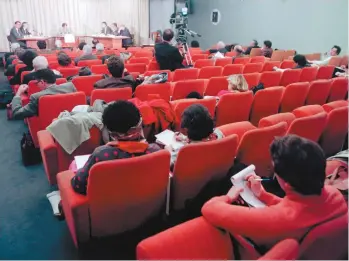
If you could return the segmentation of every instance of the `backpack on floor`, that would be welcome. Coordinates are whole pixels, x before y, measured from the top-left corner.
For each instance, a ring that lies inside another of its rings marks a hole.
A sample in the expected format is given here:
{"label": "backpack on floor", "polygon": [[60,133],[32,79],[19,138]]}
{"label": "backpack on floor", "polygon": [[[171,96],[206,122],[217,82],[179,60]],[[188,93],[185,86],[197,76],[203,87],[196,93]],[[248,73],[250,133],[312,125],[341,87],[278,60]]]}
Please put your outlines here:
{"label": "backpack on floor", "polygon": [[11,103],[12,100],[14,96],[11,86],[8,84],[0,84],[0,108],[6,108],[7,104]]}
{"label": "backpack on floor", "polygon": [[40,149],[35,147],[31,136],[30,133],[23,133],[23,136],[20,143],[21,147],[22,161],[24,165],[24,166],[28,166],[38,164],[42,162],[41,153],[40,154]]}
{"label": "backpack on floor", "polygon": [[327,159],[326,168],[326,178],[325,183],[326,185],[330,185],[338,189],[344,196],[347,201],[348,197],[348,162],[349,150],[345,150],[336,154],[336,155]]}

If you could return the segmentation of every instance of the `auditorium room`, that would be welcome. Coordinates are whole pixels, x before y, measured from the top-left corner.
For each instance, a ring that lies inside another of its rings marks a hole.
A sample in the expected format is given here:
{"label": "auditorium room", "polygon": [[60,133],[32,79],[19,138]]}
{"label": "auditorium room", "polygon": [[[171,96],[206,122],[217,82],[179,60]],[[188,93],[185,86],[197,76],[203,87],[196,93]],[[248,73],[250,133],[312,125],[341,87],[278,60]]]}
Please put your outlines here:
{"label": "auditorium room", "polygon": [[348,0],[52,0],[0,0],[0,207],[0,259],[7,260],[348,260],[348,130],[349,106],[348,99]]}

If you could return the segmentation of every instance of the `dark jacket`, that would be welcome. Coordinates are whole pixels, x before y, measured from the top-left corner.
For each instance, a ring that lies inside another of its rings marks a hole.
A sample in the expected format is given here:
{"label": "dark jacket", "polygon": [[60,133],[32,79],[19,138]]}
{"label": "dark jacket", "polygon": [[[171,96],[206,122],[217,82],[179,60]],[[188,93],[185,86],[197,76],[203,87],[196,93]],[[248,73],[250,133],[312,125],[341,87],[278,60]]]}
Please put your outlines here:
{"label": "dark jacket", "polygon": [[21,84],[21,76],[22,72],[27,71],[32,71],[34,68],[31,66],[28,66],[20,68],[16,74],[15,74],[13,78],[11,78],[9,82],[10,82],[11,85],[14,85]]}
{"label": "dark jacket", "polygon": [[90,55],[83,55],[79,57],[75,58],[75,60],[74,60],[76,64],[77,65],[79,61],[86,60],[96,60],[98,59],[96,55],[92,54],[88,54]]}
{"label": "dark jacket", "polygon": [[173,71],[177,69],[182,68],[184,67],[182,63],[183,62],[183,58],[178,49],[178,48],[175,47],[166,42],[161,42],[163,43],[156,44],[155,47],[155,56],[161,70],[169,70]]}
{"label": "dark jacket", "polygon": [[[36,79],[37,71],[33,72],[32,72],[24,76],[23,79],[22,84],[29,84],[29,82]],[[59,75],[55,75],[57,80],[57,78],[61,78],[63,77]]]}
{"label": "dark jacket", "polygon": [[127,74],[129,75],[126,75],[122,78],[108,77],[104,79],[98,81],[94,84],[94,88],[99,89],[111,88],[115,88],[132,87],[132,91],[134,91],[136,87],[136,82],[132,76],[132,75]]}
{"label": "dark jacket", "polygon": [[123,39],[122,41],[122,45],[123,47],[128,46],[130,46],[132,43],[132,37],[130,31],[129,33],[129,29],[125,28],[123,31],[122,29],[118,35],[121,36],[125,36],[130,38],[126,39]]}
{"label": "dark jacket", "polygon": [[10,38],[12,43],[17,42],[18,42],[18,39],[23,37],[23,35],[20,29],[18,29],[18,32],[16,27],[13,27],[10,32]]}
{"label": "dark jacket", "polygon": [[112,30],[108,25],[107,27],[102,29],[101,32],[101,33],[106,35],[111,34],[112,34]]}
{"label": "dark jacket", "polygon": [[30,35],[32,34],[27,30],[29,29],[25,29],[21,28],[19,29],[21,33],[23,36]]}

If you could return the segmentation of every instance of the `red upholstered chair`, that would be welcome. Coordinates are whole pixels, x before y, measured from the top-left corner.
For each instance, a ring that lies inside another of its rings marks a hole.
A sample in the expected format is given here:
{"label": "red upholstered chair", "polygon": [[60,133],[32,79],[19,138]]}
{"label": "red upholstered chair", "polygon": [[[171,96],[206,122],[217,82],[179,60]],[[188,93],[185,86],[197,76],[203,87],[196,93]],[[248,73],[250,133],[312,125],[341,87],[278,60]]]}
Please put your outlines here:
{"label": "red upholstered chair", "polygon": [[335,68],[335,66],[327,65],[329,66],[323,66],[319,67],[316,79],[331,79],[333,74],[333,72]]}
{"label": "red upholstered chair", "polygon": [[28,87],[27,94],[22,94],[21,97],[21,101],[23,106],[27,105],[29,103],[30,97],[33,94],[41,91],[41,89],[37,86],[37,82],[36,80],[32,80],[28,83]]}
{"label": "red upholstered chair", "polygon": [[318,69],[317,67],[307,67],[303,68],[301,73],[299,81],[302,82],[310,82],[315,80],[317,75]]}
{"label": "red upholstered chair", "polygon": [[327,101],[330,102],[340,100],[344,100],[348,91],[348,78],[344,77],[340,77],[332,79],[331,87],[329,96]]}
{"label": "red upholstered chair", "polygon": [[147,69],[147,65],[144,63],[135,63],[133,64],[125,64],[125,69],[126,67],[127,71],[131,73],[132,72],[137,72],[141,74],[143,74]]}
{"label": "red upholstered chair", "polygon": [[[225,55],[225,57],[234,57],[238,54],[234,51],[230,52],[227,52]],[[215,48],[214,46],[213,48]]]}
{"label": "red upholstered chair", "polygon": [[262,72],[269,71],[273,71],[273,68],[276,67],[280,67],[281,63],[280,61],[266,61],[264,64],[262,71]]}
{"label": "red upholstered chair", "polygon": [[[249,62],[252,63],[263,63],[263,67],[264,67],[265,57],[263,56],[251,56],[250,54],[250,58],[251,57]],[[258,48],[252,48],[255,49],[260,49]]]}
{"label": "red upholstered chair", "polygon": [[261,74],[259,73],[252,73],[248,74],[245,74],[243,75],[248,84],[250,90],[253,87],[258,85],[260,81],[260,78]]}
{"label": "red upholstered chair", "polygon": [[91,93],[94,89],[94,84],[98,81],[102,79],[102,75],[92,75],[88,76],[80,76],[73,79],[72,82],[78,91],[81,91],[85,93],[87,97],[88,96],[91,96]]}
{"label": "red upholstered chair", "polygon": [[172,81],[176,82],[177,81],[188,80],[197,79],[199,74],[199,70],[196,68],[190,68],[188,69],[178,69],[174,71]]}
{"label": "red upholstered chair", "polygon": [[277,124],[281,122],[286,122],[287,124],[287,129],[296,118],[295,115],[289,112],[285,112],[287,113],[280,113],[268,116],[269,117],[262,118],[259,122],[258,127],[260,128],[272,126]]}
{"label": "red upholstered chair", "polygon": [[211,59],[198,59],[200,60],[196,60],[194,63],[194,67],[196,68],[200,68],[198,69],[209,66],[214,66],[215,60]]}
{"label": "red upholstered chair", "polygon": [[160,70],[160,67],[158,63],[156,62],[158,61],[151,61],[148,66],[148,70],[151,71]]}
{"label": "red upholstered chair", "polygon": [[179,81],[174,84],[174,85],[172,93],[172,100],[184,99],[189,93],[194,92],[194,91],[200,93],[198,94],[203,95],[205,88],[205,80],[201,79],[198,79],[196,80]]}
{"label": "red upholstered chair", "polygon": [[103,64],[99,65],[95,65],[91,66],[91,70],[93,74],[110,74],[110,73],[106,64]]}
{"label": "red upholstered chair", "polygon": [[223,134],[225,137],[236,134],[239,138],[240,142],[245,133],[248,131],[257,129],[257,128],[247,121],[242,121],[244,122],[237,122],[224,125],[217,127]]}
{"label": "red upholstered chair", "polygon": [[185,110],[185,109],[194,104],[200,104],[206,107],[208,110],[212,118],[214,118],[215,113],[216,99],[214,98],[210,98],[208,99],[187,99],[179,100],[171,102],[172,107],[174,112],[175,112],[176,118],[175,125],[175,129],[179,131],[180,130],[181,118],[182,114]]}
{"label": "red upholstered chair", "polygon": [[219,59],[216,59],[215,64],[215,66],[221,66],[223,67],[229,64],[232,64],[232,59],[230,58],[223,58]]}
{"label": "red upholstered chair", "polygon": [[156,94],[160,96],[158,97],[167,101],[170,101],[171,88],[171,84],[168,82],[165,83],[154,84],[140,85],[138,86],[135,91],[135,97],[143,101],[147,101],[149,99],[148,95]]}
{"label": "red upholstered chair", "polygon": [[209,67],[204,67],[200,69],[200,70],[198,78],[201,79],[209,79],[213,77],[218,77],[222,75],[222,73],[223,67],[219,66],[207,66]]}
{"label": "red upholstered chair", "polygon": [[248,121],[253,100],[253,93],[250,91],[247,92],[229,93],[222,96],[219,101],[216,108],[216,126],[219,126],[231,123],[243,121]]}
{"label": "red upholstered chair", "polygon": [[285,60],[281,63],[280,68],[283,69],[293,69],[296,65],[296,63],[292,60]]}
{"label": "red upholstered chair", "polygon": [[85,67],[86,66],[91,68],[94,65],[101,65],[102,63],[102,61],[98,59],[96,60],[82,60],[78,62],[77,66],[81,67]]}
{"label": "red upholstered chair", "polygon": [[202,54],[203,53],[203,49],[202,51],[199,47],[190,47],[189,50],[191,54],[191,55],[198,54]]}
{"label": "red upholstered chair", "polygon": [[310,83],[309,89],[306,101],[306,104],[309,105],[317,104],[321,105],[325,104],[329,96],[331,88],[331,80],[318,80]]}
{"label": "red upholstered chair", "polygon": [[209,79],[207,85],[206,84],[205,95],[208,96],[217,96],[218,93],[222,90],[227,90],[228,86],[228,82],[226,77],[213,77]]}
{"label": "red upholstered chair", "polygon": [[278,61],[282,62],[284,60],[285,52],[284,50],[274,50],[270,59],[270,61]]}
{"label": "red upholstered chair", "polygon": [[132,98],[132,88],[130,87],[124,87],[122,88],[116,88],[100,89],[96,89],[91,92],[90,104],[93,105],[94,101],[98,99],[104,101],[108,103],[113,101],[122,100],[127,100]]}
{"label": "red upholstered chair", "polygon": [[63,77],[66,78],[70,76],[78,75],[79,73],[80,67],[76,67],[74,68],[62,68],[59,70]]}
{"label": "red upholstered chair", "polygon": [[309,116],[324,112],[324,110],[322,106],[318,105],[306,105],[308,106],[303,106],[295,109],[292,113],[298,118]]}
{"label": "red upholstered chair", "polygon": [[347,100],[337,100],[339,101],[335,101],[328,103],[327,103],[322,106],[327,113],[328,113],[333,110],[338,108],[347,107],[349,106],[347,105],[349,105]]}
{"label": "red upholstered chair", "polygon": [[249,63],[250,58],[248,57],[236,57],[233,62],[233,64],[238,64],[247,65],[245,64]]}
{"label": "red upholstered chair", "polygon": [[334,109],[328,113],[328,118],[327,125],[321,136],[320,140],[320,144],[327,156],[331,156],[337,153],[342,150],[345,139],[348,133],[348,104],[347,106],[339,108]]}
{"label": "red upholstered chair", "polygon": [[144,51],[139,51],[135,53],[134,57],[137,58],[148,58],[150,60],[152,59],[154,55],[153,56],[153,51],[148,51],[142,50]]}
{"label": "red upholstered chair", "polygon": [[57,61],[53,62],[49,62],[49,69],[54,70],[55,70],[60,66],[58,62],[59,61],[55,62]]}
{"label": "red upholstered chair", "polygon": [[300,69],[291,69],[293,70],[288,70],[284,71],[281,78],[280,83],[281,86],[288,86],[290,84],[294,83],[299,82],[300,77],[302,70]]}
{"label": "red upholstered chair", "polygon": [[339,67],[341,64],[343,58],[340,56],[332,56],[330,60],[329,61],[328,65],[335,66],[335,67]]}
{"label": "red upholstered chair", "polygon": [[22,68],[26,67],[26,65],[21,63],[17,63],[15,66],[15,71],[16,75],[18,71],[21,67]]}
{"label": "red upholstered chair", "polygon": [[283,87],[271,87],[257,92],[254,97],[250,116],[250,120],[253,125],[258,126],[259,120],[270,115],[278,113],[284,89]]}
{"label": "red upholstered chair", "polygon": [[[233,165],[238,145],[238,138],[236,134],[222,139],[214,141],[197,143],[187,145],[180,149],[174,168],[171,181],[171,191],[170,210],[178,211],[184,209],[186,201],[195,198],[205,186],[212,181],[223,179]],[[206,153],[210,150],[210,154]],[[216,155],[213,158],[212,155]]]}
{"label": "red upholstered chair", "polygon": [[299,107],[304,106],[308,92],[309,88],[309,83],[307,82],[301,82],[297,83],[294,83],[289,85],[284,89],[284,93],[281,102],[281,106],[280,111],[283,112],[290,112]]}
{"label": "red upholstered chair", "polygon": [[262,71],[263,67],[263,63],[248,63],[246,64],[245,65],[243,70],[243,74],[252,73],[258,73]]}
{"label": "red upholstered chair", "polygon": [[281,75],[282,77],[282,72],[276,71],[267,71],[262,73],[261,72],[260,83],[263,83],[264,87],[265,88],[278,86],[280,85]]}
{"label": "red upholstered chair", "polygon": [[231,64],[224,66],[222,74],[224,76],[229,76],[235,74],[242,74],[243,70],[243,65],[241,64]]}
{"label": "red upholstered chair", "polygon": [[165,201],[167,187],[169,176],[168,176],[170,165],[170,153],[164,149],[147,155],[126,159],[106,161],[96,164],[91,168],[88,179],[87,196],[81,195],[74,192],[71,186],[71,179],[75,174],[70,171],[61,172],[57,176],[58,185],[62,201],[62,205],[65,215],[66,221],[74,242],[77,247],[82,243],[86,242],[93,238],[117,235],[123,232],[135,229],[145,224],[148,219],[161,214]]}
{"label": "red upholstered chair", "polygon": [[41,97],[39,101],[38,116],[28,118],[28,125],[35,147],[38,147],[38,143],[37,132],[44,129],[52,123],[53,119],[57,118],[60,113],[65,110],[71,111],[76,105],[81,105],[86,104],[86,98],[85,94],[81,92],[76,93],[62,94],[52,95],[48,95]]}
{"label": "red upholstered chair", "polygon": [[192,56],[192,60],[194,63],[198,60],[203,59],[208,59],[208,54],[193,54]]}
{"label": "red upholstered chair", "polygon": [[56,79],[56,84],[59,85],[65,83],[67,83],[67,80],[64,78],[60,78]]}
{"label": "red upholstered chair", "polygon": [[25,71],[21,73],[21,84],[23,82],[24,76],[25,76],[30,73],[32,72],[30,71]]}
{"label": "red upholstered chair", "polygon": [[263,57],[263,58],[265,57],[260,55],[262,55],[261,50],[261,48],[252,48],[250,54],[250,56],[251,58],[256,57]]}
{"label": "red upholstered chair", "polygon": [[150,59],[146,57],[133,57],[135,58],[130,58],[128,61],[129,64],[133,64],[142,63],[148,65],[151,61],[151,57]]}

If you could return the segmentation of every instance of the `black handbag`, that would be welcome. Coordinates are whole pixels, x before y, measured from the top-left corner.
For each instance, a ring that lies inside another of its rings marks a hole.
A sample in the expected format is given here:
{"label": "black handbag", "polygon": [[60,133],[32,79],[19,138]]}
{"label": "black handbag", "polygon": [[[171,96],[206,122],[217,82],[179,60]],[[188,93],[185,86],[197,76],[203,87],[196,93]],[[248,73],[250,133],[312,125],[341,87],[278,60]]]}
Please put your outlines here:
{"label": "black handbag", "polygon": [[41,153],[40,154],[40,149],[35,147],[31,136],[30,133],[23,133],[23,136],[21,140],[21,147],[22,161],[24,165],[24,166],[28,166],[38,164],[42,162]]}

